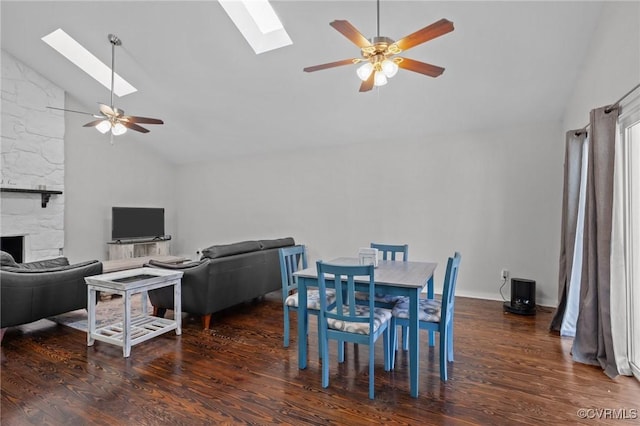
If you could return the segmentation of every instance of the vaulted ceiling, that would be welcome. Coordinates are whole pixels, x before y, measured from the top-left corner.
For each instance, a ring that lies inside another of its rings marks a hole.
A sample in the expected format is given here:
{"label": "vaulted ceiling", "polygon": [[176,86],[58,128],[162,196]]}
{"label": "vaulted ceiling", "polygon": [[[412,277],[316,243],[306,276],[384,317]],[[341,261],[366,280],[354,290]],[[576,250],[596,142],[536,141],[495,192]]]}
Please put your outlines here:
{"label": "vaulted ceiling", "polygon": [[442,76],[434,79],[402,69],[386,86],[361,94],[355,65],[304,74],[303,67],[359,56],[359,49],[328,25],[334,19],[347,19],[369,38],[376,33],[376,1],[271,1],[293,41],[293,45],[256,56],[217,1],[1,1],[1,42],[2,48],[65,90],[74,100],[89,111],[97,110],[96,102],[108,103],[110,92],[41,41],[41,37],[60,27],[109,65],[111,52],[107,35],[114,32],[124,43],[116,52],[116,71],[138,88],[138,92],[115,100],[115,105],[134,115],[163,118],[165,126],[149,126],[151,133],[145,135],[129,132],[123,136],[157,151],[173,162],[183,163],[276,151],[380,140],[420,140],[428,135],[469,131],[556,120],[560,120],[586,54],[603,4],[596,2],[556,2],[414,1],[382,0],[380,10],[380,34],[396,40],[444,17],[454,22],[455,31],[405,52],[405,56],[447,68]]}

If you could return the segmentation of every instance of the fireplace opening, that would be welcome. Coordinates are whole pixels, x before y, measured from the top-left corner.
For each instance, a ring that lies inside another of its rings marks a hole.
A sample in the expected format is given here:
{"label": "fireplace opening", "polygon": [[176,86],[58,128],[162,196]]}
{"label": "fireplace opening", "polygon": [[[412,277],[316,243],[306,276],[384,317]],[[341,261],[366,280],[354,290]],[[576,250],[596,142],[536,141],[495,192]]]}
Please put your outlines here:
{"label": "fireplace opening", "polygon": [[4,236],[0,238],[0,250],[4,251],[12,255],[17,263],[22,263],[24,254],[24,236]]}

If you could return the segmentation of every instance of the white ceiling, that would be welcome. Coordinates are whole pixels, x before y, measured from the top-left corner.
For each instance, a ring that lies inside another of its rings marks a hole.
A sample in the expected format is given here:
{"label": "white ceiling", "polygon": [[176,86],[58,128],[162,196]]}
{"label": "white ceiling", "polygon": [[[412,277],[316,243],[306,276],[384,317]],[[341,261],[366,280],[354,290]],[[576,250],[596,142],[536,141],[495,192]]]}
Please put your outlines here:
{"label": "white ceiling", "polygon": [[385,87],[361,94],[355,65],[304,74],[303,67],[359,56],[359,49],[328,25],[334,19],[347,19],[369,38],[376,32],[376,1],[271,1],[294,45],[256,56],[216,1],[44,1],[1,1],[1,40],[2,48],[61,87],[91,112],[97,111],[96,102],[109,103],[109,92],[41,41],[41,37],[60,27],[109,65],[111,50],[106,34],[115,33],[124,44],[116,50],[116,71],[138,88],[138,92],[115,100],[115,105],[133,115],[162,118],[165,126],[147,126],[152,132],[146,135],[129,132],[123,136],[157,150],[172,162],[183,163],[307,147],[364,142],[368,140],[417,140],[426,135],[487,129],[561,119],[591,39],[602,4],[590,1],[541,2],[381,1],[381,34],[397,40],[443,17],[454,22],[455,31],[403,53],[407,57],[445,67],[444,75],[434,79],[402,69]]}

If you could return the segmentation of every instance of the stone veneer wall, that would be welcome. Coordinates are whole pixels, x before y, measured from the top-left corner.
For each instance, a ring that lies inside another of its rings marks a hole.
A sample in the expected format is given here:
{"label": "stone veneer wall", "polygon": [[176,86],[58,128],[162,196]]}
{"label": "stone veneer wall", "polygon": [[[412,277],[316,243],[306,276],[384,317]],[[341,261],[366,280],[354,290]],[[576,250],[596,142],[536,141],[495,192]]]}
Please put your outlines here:
{"label": "stone veneer wall", "polygon": [[[0,140],[1,154],[1,187],[34,189],[39,185],[46,185],[47,189],[64,191],[64,136],[65,130],[64,113],[46,108],[47,106],[64,107],[64,91],[3,50],[1,54],[1,136]],[[60,255],[64,247],[64,194],[52,196],[46,208],[41,208],[41,198],[39,194],[1,193],[1,208],[0,236],[25,236],[24,261],[37,260]]]}

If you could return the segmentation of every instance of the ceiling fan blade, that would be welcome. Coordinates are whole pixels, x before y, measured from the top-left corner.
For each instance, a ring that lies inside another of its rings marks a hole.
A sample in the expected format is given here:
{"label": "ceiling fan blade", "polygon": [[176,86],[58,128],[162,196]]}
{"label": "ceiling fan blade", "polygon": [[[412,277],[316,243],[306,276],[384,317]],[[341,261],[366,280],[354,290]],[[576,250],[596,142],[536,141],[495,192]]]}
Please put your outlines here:
{"label": "ceiling fan blade", "polygon": [[352,42],[361,48],[371,46],[371,44],[368,39],[351,24],[345,20],[335,20],[330,23],[331,26],[342,34]]}
{"label": "ceiling fan blade", "polygon": [[104,119],[100,119],[88,123],[82,126],[85,127],[94,127],[98,125],[99,124],[104,121]]}
{"label": "ceiling fan blade", "polygon": [[360,87],[359,92],[366,92],[371,90],[374,86],[374,84],[375,72],[371,72],[371,74],[367,80],[362,82]]}
{"label": "ceiling fan blade", "polygon": [[106,116],[114,116],[117,114],[116,113],[110,106],[100,103],[99,104],[99,108],[100,112]]}
{"label": "ceiling fan blade", "polygon": [[81,114],[93,116],[97,118],[99,118],[99,116],[97,116],[94,114],[86,112],[81,111],[77,111],[68,109],[60,108],[55,107],[47,106],[47,108],[52,109],[68,112],[76,113]]}
{"label": "ceiling fan blade", "polygon": [[138,125],[134,123],[125,121],[123,120],[119,120],[120,123],[126,127],[132,130],[134,130],[143,133],[147,133],[150,131],[149,130]]}
{"label": "ceiling fan blade", "polygon": [[132,116],[122,116],[121,119],[130,123],[156,124],[164,124],[163,120],[159,119],[142,117]]}
{"label": "ceiling fan blade", "polygon": [[318,65],[304,68],[303,71],[308,72],[312,72],[325,69],[330,68],[341,66],[354,64],[362,61],[359,59],[353,58],[355,59],[347,59],[339,61]]}
{"label": "ceiling fan blade", "polygon": [[420,44],[438,37],[454,30],[454,27],[452,22],[446,19],[442,19],[411,34],[393,43],[401,50],[406,50]]}
{"label": "ceiling fan blade", "polygon": [[403,60],[397,63],[400,68],[433,77],[437,77],[443,73],[445,69],[441,67],[418,61],[407,58],[399,58]]}

